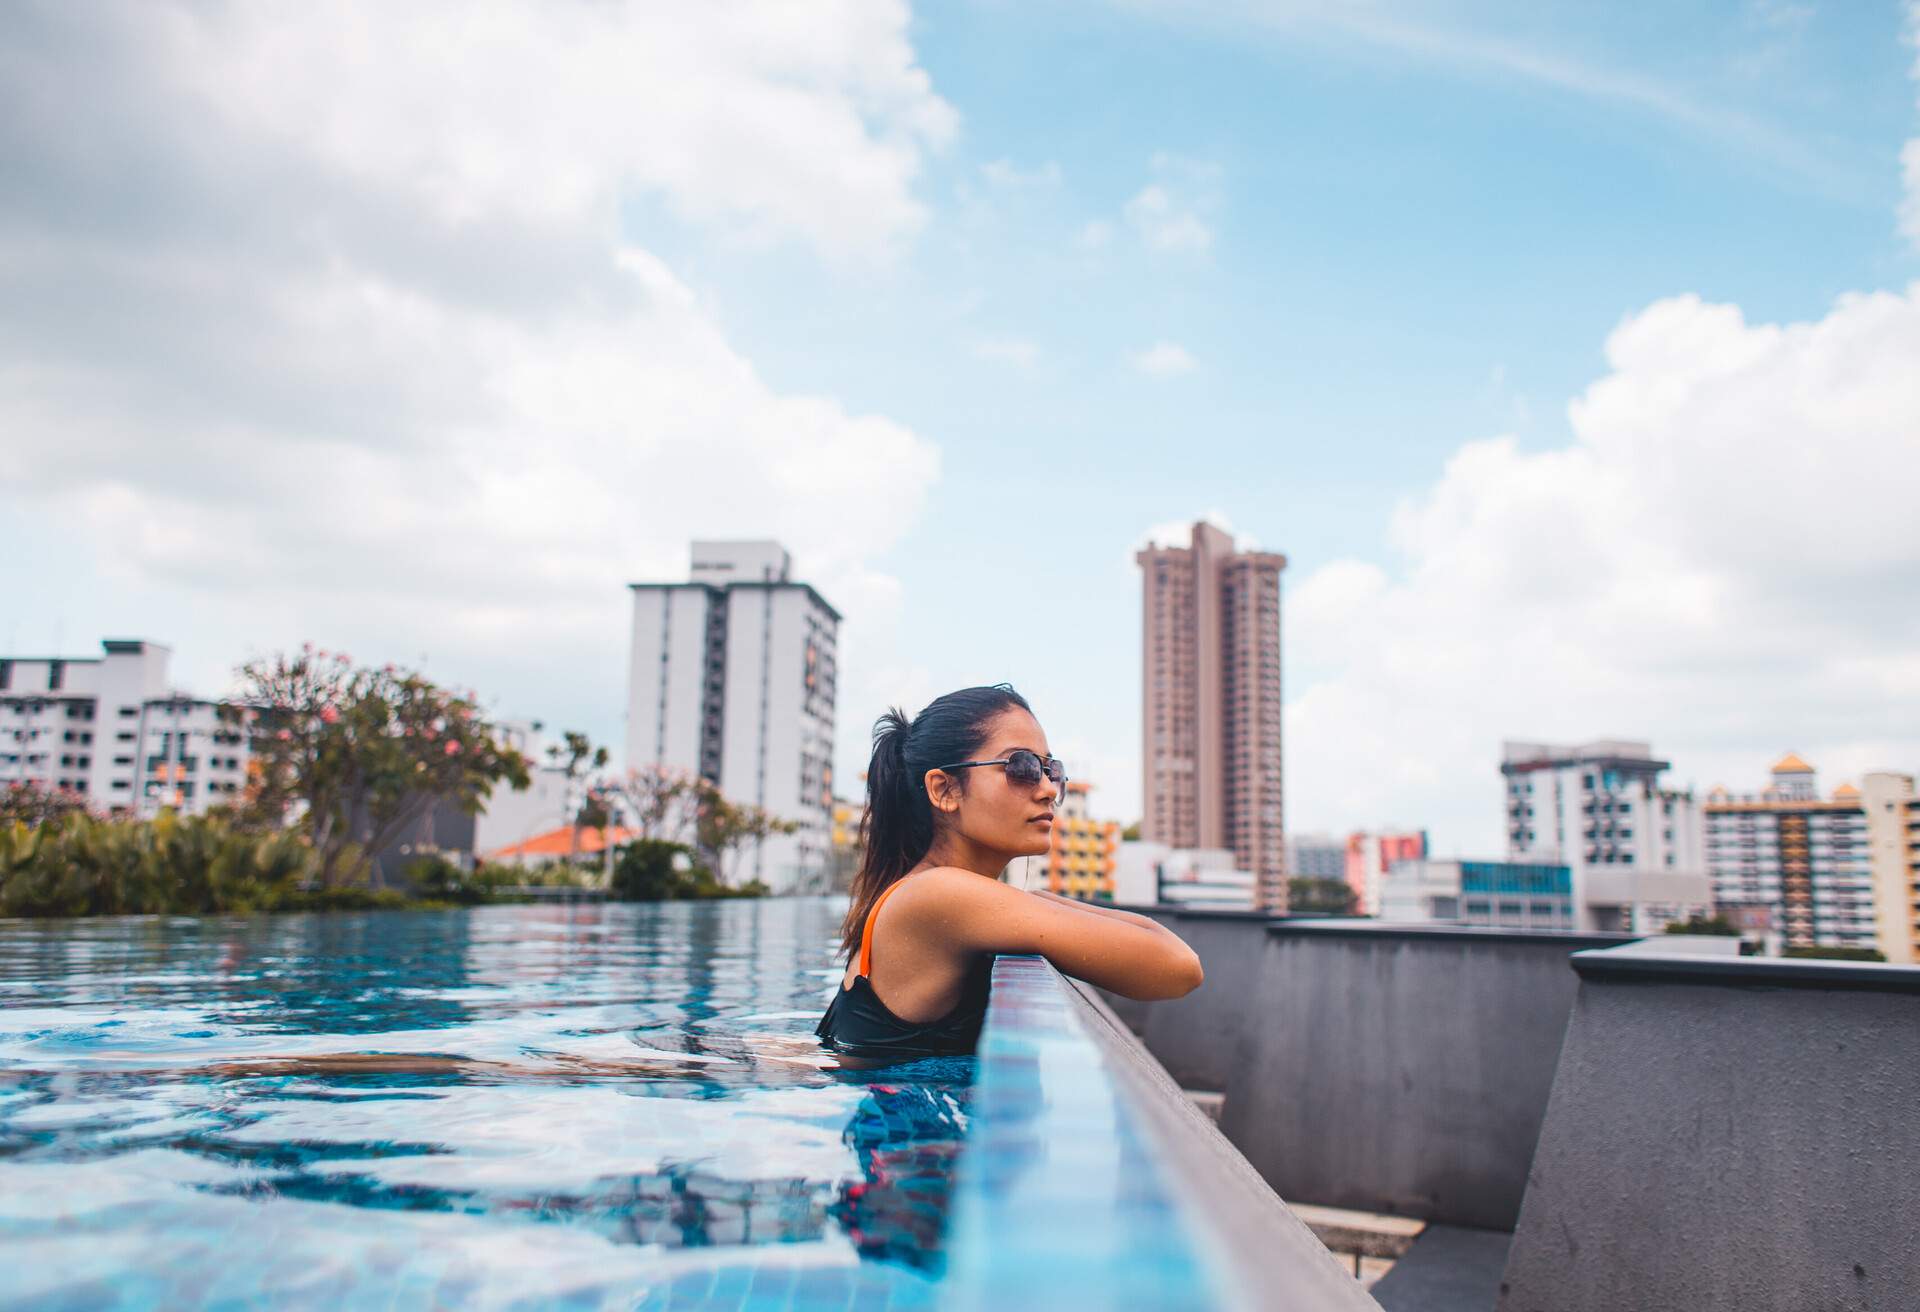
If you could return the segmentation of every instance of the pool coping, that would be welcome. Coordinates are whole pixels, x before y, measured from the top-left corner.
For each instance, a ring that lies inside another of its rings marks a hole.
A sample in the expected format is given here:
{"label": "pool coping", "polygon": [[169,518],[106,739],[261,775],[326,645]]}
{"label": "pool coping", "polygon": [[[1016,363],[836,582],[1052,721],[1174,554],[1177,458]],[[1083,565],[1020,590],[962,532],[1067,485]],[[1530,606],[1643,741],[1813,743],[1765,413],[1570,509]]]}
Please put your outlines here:
{"label": "pool coping", "polygon": [[[1379,1306],[1181,1090],[1105,1003],[1038,956],[1000,956],[994,965],[992,994],[979,1048],[973,1115],[956,1191],[948,1306],[1002,1307],[1015,1295],[1044,1303],[1042,1284],[1074,1289],[1078,1306],[1101,1306],[1095,1290],[1115,1288],[1114,1262],[1135,1263],[1126,1304],[1256,1309],[1283,1302],[1297,1309],[1374,1309]],[[1073,1173],[1090,1182],[1123,1169],[1124,1198],[1071,1189]],[[1115,1142],[1090,1142],[1087,1131],[1110,1117]],[[1155,1280],[1183,1296],[1178,1304],[1147,1296]]]}

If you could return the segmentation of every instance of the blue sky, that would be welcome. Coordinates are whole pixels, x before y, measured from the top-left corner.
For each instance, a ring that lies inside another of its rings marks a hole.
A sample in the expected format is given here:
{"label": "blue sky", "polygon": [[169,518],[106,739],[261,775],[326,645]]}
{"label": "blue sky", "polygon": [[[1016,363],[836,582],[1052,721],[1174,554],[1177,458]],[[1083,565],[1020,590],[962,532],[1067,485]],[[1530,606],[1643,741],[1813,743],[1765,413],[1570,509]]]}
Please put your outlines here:
{"label": "blue sky", "polygon": [[[309,638],[475,684],[503,709],[621,739],[623,580],[673,573],[692,534],[782,536],[848,616],[839,759],[849,777],[880,706],[988,678],[1014,680],[1107,811],[1131,819],[1138,800],[1138,583],[1129,555],[1149,531],[1207,514],[1288,557],[1289,828],[1427,825],[1444,851],[1497,851],[1499,739],[1646,736],[1676,762],[1675,781],[1749,786],[1789,746],[1841,777],[1920,764],[1912,613],[1920,551],[1886,487],[1915,476],[1916,241],[1901,229],[1903,147],[1918,134],[1911,13],[1894,4],[1387,5],[984,3],[905,9],[875,2],[797,16],[776,4],[706,27],[505,7],[389,22],[390,61],[355,48],[346,21],[270,8],[248,19],[24,8],[13,122],[0,156],[26,184],[0,192],[13,313],[0,326],[4,636],[26,650],[138,631],[175,645],[182,681],[207,684],[252,651]],[[177,162],[105,181],[104,158]],[[92,79],[104,110],[60,112]]]}

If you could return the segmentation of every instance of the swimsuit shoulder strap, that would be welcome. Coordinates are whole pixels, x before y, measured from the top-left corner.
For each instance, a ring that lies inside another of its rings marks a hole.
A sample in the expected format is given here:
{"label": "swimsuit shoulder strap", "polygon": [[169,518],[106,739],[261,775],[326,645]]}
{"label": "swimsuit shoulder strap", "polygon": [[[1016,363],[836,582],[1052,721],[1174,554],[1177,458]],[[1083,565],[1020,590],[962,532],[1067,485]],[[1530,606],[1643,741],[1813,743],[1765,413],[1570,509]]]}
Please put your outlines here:
{"label": "swimsuit shoulder strap", "polygon": [[881,893],[870,910],[863,928],[858,976],[869,976],[872,938],[875,920],[880,909],[886,900],[904,881],[906,877],[902,876]]}

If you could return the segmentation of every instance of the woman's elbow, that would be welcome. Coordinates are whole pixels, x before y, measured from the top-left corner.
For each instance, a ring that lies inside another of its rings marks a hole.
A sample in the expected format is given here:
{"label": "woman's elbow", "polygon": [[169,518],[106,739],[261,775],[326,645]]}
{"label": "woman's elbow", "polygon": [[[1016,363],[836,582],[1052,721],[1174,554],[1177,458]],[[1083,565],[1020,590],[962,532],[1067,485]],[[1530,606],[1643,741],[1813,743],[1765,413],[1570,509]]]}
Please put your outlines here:
{"label": "woman's elbow", "polygon": [[1183,997],[1200,987],[1204,980],[1204,971],[1197,954],[1183,944],[1179,944],[1176,951],[1170,953],[1168,957],[1154,973],[1151,981],[1142,981],[1146,986],[1135,998],[1144,1001],[1170,1000]]}
{"label": "woman's elbow", "polygon": [[1198,989],[1204,983],[1204,969],[1198,956],[1190,948],[1185,950],[1184,956],[1176,967],[1174,984],[1175,990],[1170,996],[1175,997],[1182,997]]}

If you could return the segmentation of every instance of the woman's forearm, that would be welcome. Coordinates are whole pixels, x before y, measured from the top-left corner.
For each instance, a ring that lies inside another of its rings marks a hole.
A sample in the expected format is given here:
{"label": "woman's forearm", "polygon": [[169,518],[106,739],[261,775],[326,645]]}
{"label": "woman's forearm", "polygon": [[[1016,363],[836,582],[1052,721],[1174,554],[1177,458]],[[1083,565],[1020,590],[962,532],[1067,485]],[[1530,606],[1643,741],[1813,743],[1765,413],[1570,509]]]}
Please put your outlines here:
{"label": "woman's forearm", "polygon": [[1132,922],[1160,933],[1176,937],[1170,929],[1151,918],[1140,914],[1069,898],[1046,891],[1032,890],[1034,896],[1043,897],[1091,914]]}

